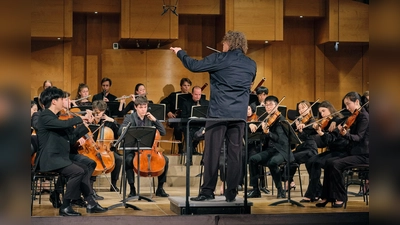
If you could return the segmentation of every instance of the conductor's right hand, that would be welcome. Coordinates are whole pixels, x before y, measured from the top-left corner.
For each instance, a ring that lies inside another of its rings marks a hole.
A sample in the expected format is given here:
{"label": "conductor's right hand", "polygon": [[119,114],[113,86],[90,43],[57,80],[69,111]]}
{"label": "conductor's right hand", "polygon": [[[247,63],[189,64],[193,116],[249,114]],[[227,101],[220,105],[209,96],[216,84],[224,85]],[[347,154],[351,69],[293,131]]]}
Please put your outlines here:
{"label": "conductor's right hand", "polygon": [[179,47],[170,47],[170,51],[171,50],[176,54],[179,52],[177,51],[183,50]]}

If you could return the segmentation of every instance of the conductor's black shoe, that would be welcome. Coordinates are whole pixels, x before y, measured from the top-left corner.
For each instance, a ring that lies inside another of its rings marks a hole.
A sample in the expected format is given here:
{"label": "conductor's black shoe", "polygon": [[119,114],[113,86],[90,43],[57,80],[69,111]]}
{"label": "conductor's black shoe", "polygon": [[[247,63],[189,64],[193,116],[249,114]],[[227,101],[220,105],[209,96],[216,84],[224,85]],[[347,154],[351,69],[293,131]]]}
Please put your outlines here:
{"label": "conductor's black shoe", "polygon": [[193,151],[193,155],[202,155],[202,154],[196,151],[194,153]]}
{"label": "conductor's black shoe", "polygon": [[158,188],[156,191],[156,196],[163,197],[169,197],[169,193],[168,195],[163,188]]}
{"label": "conductor's black shoe", "polygon": [[81,198],[76,200],[71,200],[71,205],[77,206],[82,208],[86,208],[87,207],[87,203]]}
{"label": "conductor's black shoe", "polygon": [[104,200],[104,197],[100,196],[94,191],[93,190],[94,194],[93,192],[93,198],[94,196],[95,200]]}
{"label": "conductor's black shoe", "polygon": [[59,194],[56,192],[54,191],[50,193],[49,199],[52,204],[54,208],[60,208],[61,206],[61,202]]}
{"label": "conductor's black shoe", "polygon": [[59,215],[62,216],[81,216],[81,213],[74,211],[72,207],[70,206],[69,206],[65,208],[60,208],[59,211]]}
{"label": "conductor's black shoe", "polygon": [[108,211],[108,208],[104,208],[97,203],[96,205],[92,206],[88,205],[86,209],[86,212],[89,213],[102,213]]}
{"label": "conductor's black shoe", "polygon": [[250,190],[247,194],[247,198],[261,198],[261,194],[259,189],[252,189],[254,190]]}
{"label": "conductor's black shoe", "polygon": [[195,201],[203,201],[212,199],[216,199],[215,198],[214,194],[208,195],[204,194],[200,194],[196,197],[190,198],[190,200]]}

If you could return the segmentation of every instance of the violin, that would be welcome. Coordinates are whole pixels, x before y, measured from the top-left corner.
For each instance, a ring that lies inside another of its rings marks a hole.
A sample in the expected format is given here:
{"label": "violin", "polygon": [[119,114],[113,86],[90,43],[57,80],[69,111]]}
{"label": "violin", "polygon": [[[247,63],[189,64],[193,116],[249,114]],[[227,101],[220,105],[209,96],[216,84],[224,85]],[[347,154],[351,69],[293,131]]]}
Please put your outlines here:
{"label": "violin", "polygon": [[301,122],[302,124],[306,124],[312,117],[312,116],[311,112],[307,114],[301,118]]}
{"label": "violin", "polygon": [[257,117],[256,113],[251,114],[253,115],[247,117],[247,122],[257,122],[258,120],[258,115]]}
{"label": "violin", "polygon": [[[164,172],[165,164],[165,159],[161,152],[157,152],[157,145],[161,138],[160,134],[158,130],[156,130],[155,138],[153,144],[152,149],[148,150],[140,150],[140,152],[136,152],[133,161],[134,170],[138,175],[148,177],[159,176]],[[140,169],[138,166],[138,160],[140,160]],[[140,159],[137,158],[140,157]]]}
{"label": "violin", "polygon": [[353,124],[357,118],[362,108],[370,102],[368,101],[359,108],[353,112],[353,114],[348,117],[340,132],[343,136],[345,133],[345,131],[349,129]]}
{"label": "violin", "polygon": [[268,133],[269,131],[269,127],[270,127],[274,124],[281,114],[280,111],[276,110],[274,113],[270,114],[269,118],[266,121],[264,126],[263,127],[263,131],[264,133]]}

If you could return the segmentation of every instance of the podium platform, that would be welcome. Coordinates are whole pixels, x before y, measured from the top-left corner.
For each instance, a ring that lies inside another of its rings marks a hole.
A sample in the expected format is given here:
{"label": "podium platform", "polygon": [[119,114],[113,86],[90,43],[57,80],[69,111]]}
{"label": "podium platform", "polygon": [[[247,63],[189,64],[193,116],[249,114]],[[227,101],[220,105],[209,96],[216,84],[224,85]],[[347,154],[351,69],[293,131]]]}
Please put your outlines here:
{"label": "podium platform", "polygon": [[[232,202],[225,202],[225,196],[215,196],[215,199],[202,201],[189,201],[190,209],[189,214],[197,215],[208,214],[251,214],[251,206],[253,206],[253,202],[247,202],[247,208],[244,204],[244,199],[236,195],[236,201]],[[185,205],[185,197],[169,197],[171,211],[172,211],[178,215],[182,215],[187,214],[185,210],[186,210]]]}

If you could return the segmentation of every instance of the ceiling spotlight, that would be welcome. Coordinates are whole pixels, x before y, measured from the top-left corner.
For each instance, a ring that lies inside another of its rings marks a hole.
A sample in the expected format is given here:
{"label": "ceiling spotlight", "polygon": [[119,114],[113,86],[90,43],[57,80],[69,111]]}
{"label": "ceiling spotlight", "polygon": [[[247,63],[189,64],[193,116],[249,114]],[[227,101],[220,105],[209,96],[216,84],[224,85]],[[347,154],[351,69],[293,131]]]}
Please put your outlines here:
{"label": "ceiling spotlight", "polygon": [[157,48],[160,48],[160,41],[159,39],[157,46]]}
{"label": "ceiling spotlight", "polygon": [[136,47],[139,48],[140,48],[140,45],[138,40],[136,40]]}
{"label": "ceiling spotlight", "polygon": [[339,42],[336,42],[334,46],[335,51],[338,51],[339,46]]}

